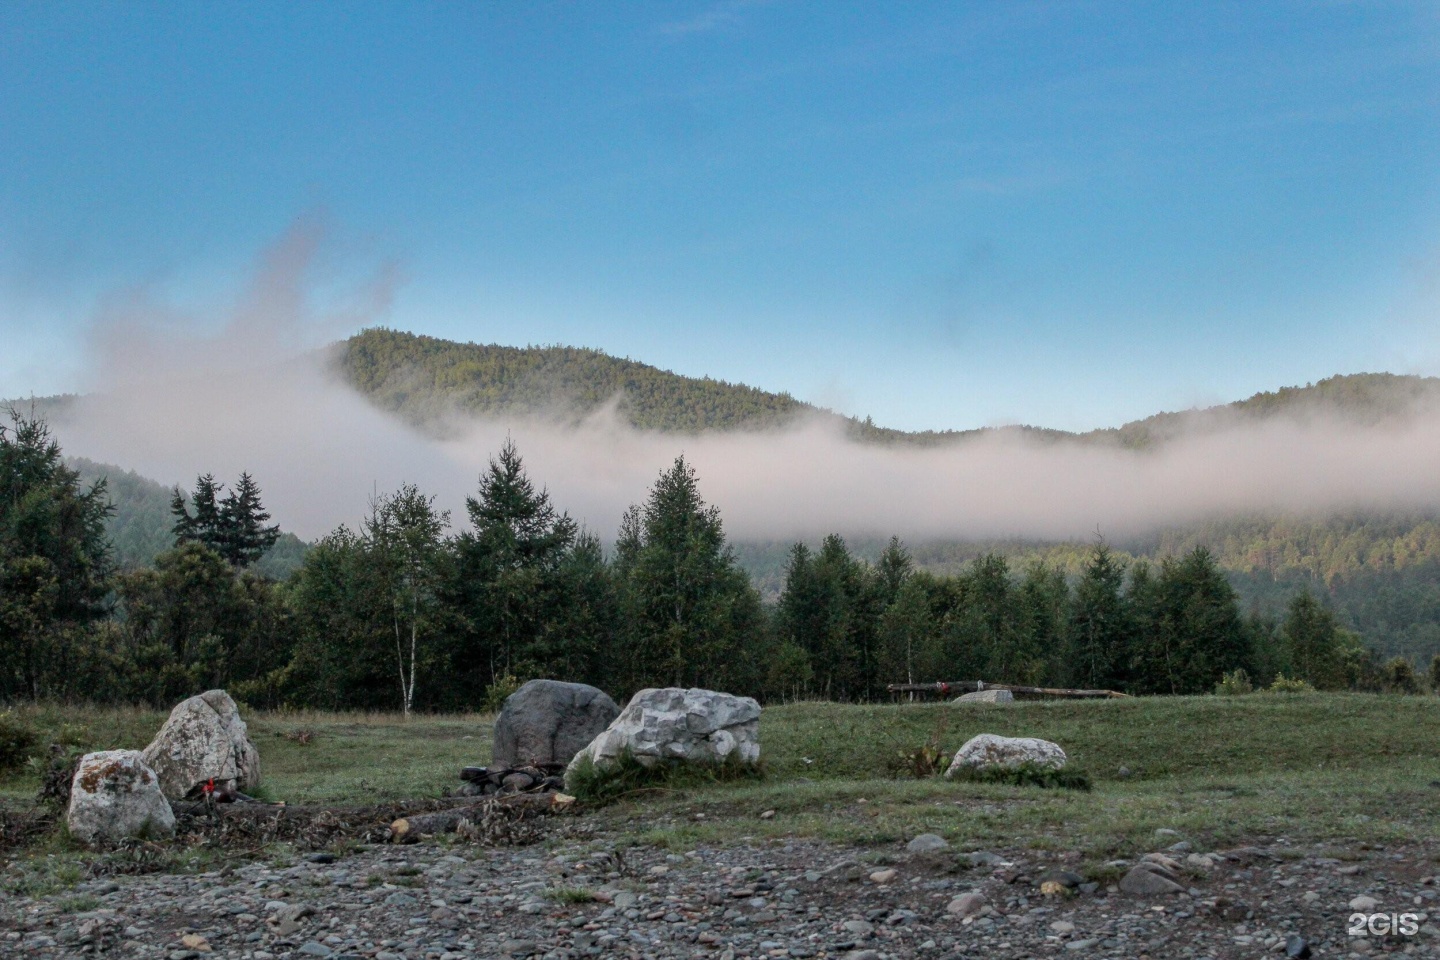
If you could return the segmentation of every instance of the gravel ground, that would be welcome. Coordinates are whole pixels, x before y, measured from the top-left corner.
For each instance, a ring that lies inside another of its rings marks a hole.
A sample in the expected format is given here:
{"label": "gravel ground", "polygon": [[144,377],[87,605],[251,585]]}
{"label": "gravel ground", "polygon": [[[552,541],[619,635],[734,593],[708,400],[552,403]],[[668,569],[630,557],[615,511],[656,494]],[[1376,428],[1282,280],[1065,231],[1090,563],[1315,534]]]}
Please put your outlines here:
{"label": "gravel ground", "polygon": [[[291,862],[238,863],[208,874],[125,876],[92,880],[52,897],[0,899],[0,955],[42,958],[100,955],[191,960],[209,955],[241,958],[312,957],[441,960],[475,957],[637,957],[796,958],[1091,957],[1209,958],[1372,955],[1383,952],[1440,958],[1437,900],[1438,846],[1354,850],[1335,860],[1334,849],[1276,843],[1227,851],[1194,851],[1175,837],[1157,837],[1156,847],[1179,862],[1186,893],[1146,897],[1121,893],[1117,883],[1130,865],[1116,861],[1097,883],[1046,895],[1042,883],[1078,884],[1079,857],[1030,851],[973,852],[854,849],[805,840],[709,847],[678,853],[650,847],[617,848],[599,833],[575,841],[516,848],[444,843],[370,847],[345,855],[297,854]],[[1413,935],[1348,936],[1349,917],[1356,912],[1417,915]]]}

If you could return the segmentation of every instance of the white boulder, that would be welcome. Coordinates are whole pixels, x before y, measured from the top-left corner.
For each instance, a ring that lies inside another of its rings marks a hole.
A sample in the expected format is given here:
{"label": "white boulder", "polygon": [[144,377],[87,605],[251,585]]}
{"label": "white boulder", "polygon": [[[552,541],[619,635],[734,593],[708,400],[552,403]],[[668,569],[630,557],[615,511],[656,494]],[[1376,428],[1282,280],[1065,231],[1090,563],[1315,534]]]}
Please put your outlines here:
{"label": "white boulder", "polygon": [[228,785],[240,790],[252,789],[260,783],[259,753],[248,737],[248,730],[233,699],[223,690],[211,690],[188,699],[177,705],[153,741],[144,751],[144,758],[159,778],[161,790],[167,798],[181,799],[213,779],[217,788]]}
{"label": "white boulder", "polygon": [[952,704],[980,703],[1003,704],[1011,703],[1015,700],[1013,694],[1010,690],[998,689],[991,689],[967,693],[953,700]]}
{"label": "white boulder", "polygon": [[1068,760],[1064,750],[1053,742],[1034,738],[1010,738],[987,734],[980,734],[965,743],[955,755],[945,775],[948,779],[963,769],[985,769],[993,767],[1016,768],[1026,764],[1057,769],[1063,768]]}
{"label": "white boulder", "polygon": [[644,766],[653,766],[663,761],[718,763],[733,757],[744,763],[757,763],[760,753],[758,726],[761,710],[755,699],[702,689],[663,688],[640,690],[612,723],[573,758],[567,769],[567,780],[580,764],[588,761],[602,768],[612,763],[627,751]]}
{"label": "white boulder", "polygon": [[153,838],[173,835],[175,827],[173,811],[160,788],[157,775],[145,762],[141,752],[130,750],[117,750],[87,754],[82,758],[72,783],[66,823],[71,834],[82,842],[113,841],[136,836]]}

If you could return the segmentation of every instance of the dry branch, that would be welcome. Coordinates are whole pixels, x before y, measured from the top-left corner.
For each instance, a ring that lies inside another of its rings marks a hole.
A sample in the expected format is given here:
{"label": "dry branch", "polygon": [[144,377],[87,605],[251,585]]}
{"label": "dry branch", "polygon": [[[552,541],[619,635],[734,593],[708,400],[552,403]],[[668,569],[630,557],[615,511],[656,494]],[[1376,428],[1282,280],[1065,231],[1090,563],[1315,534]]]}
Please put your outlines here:
{"label": "dry branch", "polygon": [[575,799],[559,793],[546,792],[542,793],[522,793],[492,796],[480,801],[441,811],[399,818],[390,825],[391,841],[397,843],[410,842],[424,836],[454,832],[462,821],[478,822],[487,809],[502,808],[516,812],[523,816],[527,811],[546,812],[567,809]]}

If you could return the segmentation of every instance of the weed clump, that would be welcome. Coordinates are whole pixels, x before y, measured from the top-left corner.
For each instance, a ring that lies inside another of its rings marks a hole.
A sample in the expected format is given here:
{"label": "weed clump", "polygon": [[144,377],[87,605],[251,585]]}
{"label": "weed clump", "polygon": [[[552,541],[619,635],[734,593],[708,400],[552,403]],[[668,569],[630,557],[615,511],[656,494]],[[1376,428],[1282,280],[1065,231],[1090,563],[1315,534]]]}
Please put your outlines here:
{"label": "weed clump", "polygon": [[8,710],[0,713],[0,776],[21,768],[34,755],[40,741],[39,733],[30,725]]}
{"label": "weed clump", "polygon": [[638,794],[700,787],[726,782],[764,779],[764,769],[759,763],[744,763],[733,754],[720,763],[701,763],[676,760],[662,760],[651,765],[644,764],[627,749],[613,761],[603,766],[596,765],[589,757],[582,757],[566,778],[566,790],[584,803],[603,805]]}
{"label": "weed clump", "polygon": [[1269,693],[1315,693],[1313,686],[1305,680],[1296,678],[1287,678],[1281,673],[1265,691]]}
{"label": "weed clump", "polygon": [[1254,686],[1247,672],[1242,667],[1224,674],[1220,682],[1216,684],[1215,693],[1222,696],[1245,695],[1254,692]]}

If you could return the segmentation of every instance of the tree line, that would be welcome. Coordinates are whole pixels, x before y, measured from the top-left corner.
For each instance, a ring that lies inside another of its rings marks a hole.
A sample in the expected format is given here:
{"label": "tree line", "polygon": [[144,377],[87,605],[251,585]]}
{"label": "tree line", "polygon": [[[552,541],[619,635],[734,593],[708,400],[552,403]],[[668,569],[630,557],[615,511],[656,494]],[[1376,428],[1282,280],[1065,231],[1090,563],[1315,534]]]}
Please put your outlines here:
{"label": "tree line", "polygon": [[1282,619],[1243,612],[1213,556],[1202,547],[1154,564],[1130,560],[1097,541],[1076,576],[1038,560],[1016,570],[999,554],[984,554],[951,576],[918,571],[905,545],[894,539],[873,564],[856,557],[839,536],[791,549],[778,602],[764,603],[727,542],[718,508],[704,501],[695,469],[680,456],[624,516],[608,552],[534,484],[514,443],[507,442],[480,477],[459,524],[413,484],[374,498],[362,523],[339,527],[312,546],[296,573],[281,582],[257,574],[253,561],[275,537],[255,479],[243,473],[230,493],[209,474],[172,498],[175,544],[146,568],[117,573],[103,532],[109,505],[103,480],[84,487],[42,422],[12,414],[12,427],[0,427],[0,699],[76,699],[163,704],[218,685],[255,706],[439,711],[492,706],[524,679],[545,676],[592,683],[621,698],[646,685],[706,686],[773,700],[786,698],[881,699],[888,683],[963,679],[1166,694],[1204,693],[1241,675],[1262,686],[1284,677],[1321,688],[1418,689],[1425,681],[1407,663],[1383,665],[1308,593],[1294,599]]}

